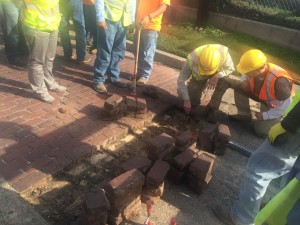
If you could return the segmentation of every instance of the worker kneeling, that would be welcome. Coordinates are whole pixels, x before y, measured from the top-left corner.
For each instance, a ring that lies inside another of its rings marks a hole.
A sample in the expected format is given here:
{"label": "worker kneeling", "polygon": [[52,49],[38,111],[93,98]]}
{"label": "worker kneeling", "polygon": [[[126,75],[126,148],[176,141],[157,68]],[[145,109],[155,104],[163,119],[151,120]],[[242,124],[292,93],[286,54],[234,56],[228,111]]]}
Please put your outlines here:
{"label": "worker kneeling", "polygon": [[[214,110],[219,108],[223,96],[228,87],[234,88],[237,84],[234,79],[230,79],[229,75],[235,71],[233,62],[226,46],[215,44],[210,44],[208,45],[204,45],[197,48],[189,54],[181,70],[177,81],[179,93],[183,99],[183,107],[186,113],[191,113],[194,118],[197,119],[204,117],[209,118],[209,115],[214,112]],[[200,102],[202,95],[207,91],[213,91],[210,101],[204,110],[200,112],[196,109]],[[216,121],[208,121],[212,123]],[[186,87],[186,82],[188,83]]]}
{"label": "worker kneeling", "polygon": [[[262,51],[255,49],[253,49],[246,52],[241,56],[239,64],[237,66],[237,71],[242,74],[239,87],[234,89],[235,104],[239,114],[228,116],[232,120],[251,122],[254,127],[254,131],[257,136],[266,137],[271,127],[282,119],[283,114],[292,102],[291,91],[293,82],[291,76],[282,68],[274,64],[267,62],[267,58]],[[260,112],[256,112],[255,115],[256,118],[253,122],[252,119],[249,102],[249,98],[261,103],[260,106]]]}

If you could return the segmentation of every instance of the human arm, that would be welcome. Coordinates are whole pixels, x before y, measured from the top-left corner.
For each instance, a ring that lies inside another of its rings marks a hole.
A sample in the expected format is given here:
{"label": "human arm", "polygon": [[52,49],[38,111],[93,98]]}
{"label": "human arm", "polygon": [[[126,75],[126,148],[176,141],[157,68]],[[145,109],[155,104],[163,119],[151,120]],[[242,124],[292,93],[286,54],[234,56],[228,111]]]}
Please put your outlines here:
{"label": "human arm", "polygon": [[98,26],[104,28],[102,29],[107,29],[107,25],[106,24],[104,14],[104,0],[95,0],[96,17]]}
{"label": "human arm", "polygon": [[209,90],[213,90],[216,88],[219,78],[221,78],[227,76],[231,74],[235,71],[234,64],[231,57],[229,53],[227,51],[226,59],[225,61],[218,72],[211,77],[207,82],[206,87]]}
{"label": "human arm", "polygon": [[291,97],[287,99],[282,101],[276,101],[276,107],[274,108],[270,108],[268,111],[262,112],[262,120],[268,120],[277,118],[283,115],[286,109],[288,108],[292,101],[292,99]]}
{"label": "human arm", "polygon": [[183,106],[187,113],[189,112],[191,108],[191,104],[189,95],[187,87],[185,82],[189,79],[192,73],[192,71],[188,65],[188,61],[186,61],[183,66],[179,74],[177,81],[178,89],[184,101]]}
{"label": "human arm", "polygon": [[150,23],[152,19],[164,13],[166,10],[168,6],[166,3],[162,3],[156,10],[150,13],[139,21],[136,21],[140,23],[137,25],[146,25]]}

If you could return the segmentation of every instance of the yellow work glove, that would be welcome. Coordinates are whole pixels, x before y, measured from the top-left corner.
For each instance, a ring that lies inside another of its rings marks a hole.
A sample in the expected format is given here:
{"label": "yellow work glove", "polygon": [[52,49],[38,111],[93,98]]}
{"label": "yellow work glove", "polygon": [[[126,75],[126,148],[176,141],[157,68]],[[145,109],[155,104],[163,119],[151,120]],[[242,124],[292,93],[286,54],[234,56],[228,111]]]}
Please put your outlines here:
{"label": "yellow work glove", "polygon": [[286,132],[286,131],[281,125],[281,123],[278,123],[274,125],[270,130],[268,134],[268,137],[271,144],[274,143],[274,142],[278,136]]}

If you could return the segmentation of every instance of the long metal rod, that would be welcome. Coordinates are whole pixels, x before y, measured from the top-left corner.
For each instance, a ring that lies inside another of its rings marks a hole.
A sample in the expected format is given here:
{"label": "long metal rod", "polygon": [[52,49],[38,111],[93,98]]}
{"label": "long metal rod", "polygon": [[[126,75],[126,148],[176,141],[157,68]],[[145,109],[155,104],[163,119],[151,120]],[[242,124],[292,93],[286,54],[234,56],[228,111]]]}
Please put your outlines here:
{"label": "long metal rod", "polygon": [[136,80],[138,65],[139,55],[140,39],[141,30],[143,26],[142,26],[138,29],[137,34],[136,46],[135,59],[134,69],[133,78],[133,86],[132,84],[133,88],[132,93],[135,97],[136,95]]}
{"label": "long metal rod", "polygon": [[229,147],[230,147],[234,150],[239,152],[248,157],[250,157],[252,153],[253,152],[246,147],[234,141],[230,140],[229,143]]}

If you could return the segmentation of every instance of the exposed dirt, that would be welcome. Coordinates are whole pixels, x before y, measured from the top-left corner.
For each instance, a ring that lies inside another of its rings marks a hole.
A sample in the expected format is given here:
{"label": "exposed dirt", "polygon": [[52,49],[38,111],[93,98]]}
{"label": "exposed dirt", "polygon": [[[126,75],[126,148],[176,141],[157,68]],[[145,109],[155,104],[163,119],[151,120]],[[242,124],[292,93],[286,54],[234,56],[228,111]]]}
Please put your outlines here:
{"label": "exposed dirt", "polygon": [[62,225],[69,224],[76,219],[80,212],[81,208],[81,204],[84,199],[87,192],[98,189],[113,178],[122,173],[118,165],[127,159],[136,155],[146,155],[147,141],[155,136],[165,132],[172,136],[175,136],[187,130],[192,130],[200,126],[206,126],[204,121],[197,123],[177,108],[170,108],[165,114],[158,116],[146,127],[142,129],[130,132],[127,136],[111,145],[105,147],[95,154],[89,156],[69,166],[64,170],[55,175],[52,180],[47,183],[44,187],[35,189],[29,192],[24,194],[25,199],[36,206],[41,215],[45,217],[51,224]]}

